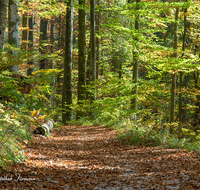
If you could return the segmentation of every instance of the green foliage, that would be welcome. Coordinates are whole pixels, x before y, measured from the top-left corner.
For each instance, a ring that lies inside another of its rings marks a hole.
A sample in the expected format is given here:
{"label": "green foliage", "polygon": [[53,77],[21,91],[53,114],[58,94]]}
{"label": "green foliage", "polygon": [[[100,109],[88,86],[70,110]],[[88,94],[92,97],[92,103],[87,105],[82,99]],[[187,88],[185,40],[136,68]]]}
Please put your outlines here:
{"label": "green foliage", "polygon": [[23,147],[21,143],[27,142],[31,137],[29,132],[30,129],[31,119],[29,115],[26,110],[21,107],[17,106],[10,103],[5,104],[7,105],[0,104],[0,142],[1,146],[0,153],[0,167],[5,169],[9,167],[12,163],[19,162],[25,159],[24,155],[23,154]]}
{"label": "green foliage", "polygon": [[[156,128],[155,129],[155,125],[151,125],[133,124],[135,123],[129,120],[127,120],[122,122],[121,124],[116,126],[116,130],[117,129],[119,134],[118,137],[119,139],[128,144],[142,146],[157,146],[165,148],[178,148],[185,149],[191,151],[199,151],[200,146],[199,141],[199,135],[194,134],[194,132],[190,133],[185,133],[185,137],[180,137],[178,132],[172,135],[169,132],[169,127],[163,126]],[[189,130],[182,129],[183,131],[187,131],[188,132]]]}

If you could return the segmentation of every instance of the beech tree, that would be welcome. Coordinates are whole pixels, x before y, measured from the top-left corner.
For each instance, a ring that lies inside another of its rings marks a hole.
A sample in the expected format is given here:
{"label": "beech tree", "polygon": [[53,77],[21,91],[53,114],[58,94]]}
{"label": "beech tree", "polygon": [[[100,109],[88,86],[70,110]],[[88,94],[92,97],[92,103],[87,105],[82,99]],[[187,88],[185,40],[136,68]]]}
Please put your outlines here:
{"label": "beech tree", "polygon": [[26,50],[27,50],[28,33],[27,29],[27,25],[28,21],[27,19],[28,19],[26,10],[28,5],[28,1],[26,0],[21,2],[23,3],[23,4],[25,8],[23,13],[22,16],[22,38],[21,49]]}
{"label": "beech tree", "polygon": [[95,91],[92,93],[90,93],[90,102],[92,103],[96,98],[96,86],[95,82],[96,78],[96,44],[95,39],[96,41],[95,34],[95,0],[90,0],[90,46],[90,61],[89,78],[89,83],[94,85],[95,86],[93,90]]}
{"label": "beech tree", "polygon": [[[133,83],[134,85],[132,93],[133,97],[131,101],[131,108],[135,113],[137,110],[137,91],[138,75],[139,58],[139,38],[136,33],[136,36],[134,36],[133,53]],[[136,0],[136,6],[135,23],[135,29],[137,33],[139,33],[140,27],[140,17],[139,12],[141,0]],[[136,113],[135,115],[135,121],[136,119]]]}
{"label": "beech tree", "polygon": [[[183,80],[185,76],[185,72],[181,71],[180,72],[180,83],[179,90],[180,88],[179,93],[179,122],[182,123],[182,121],[185,125],[186,124],[187,116],[187,108],[183,109],[183,101],[185,105],[185,97],[183,100],[183,91],[182,93],[183,87]],[[187,26],[187,12],[188,8],[184,8],[184,29],[183,33],[182,48],[182,59],[184,56],[184,52],[186,48],[185,49],[186,44]],[[186,1],[187,3],[187,0]]]}
{"label": "beech tree", "polygon": [[[172,72],[172,79],[171,96],[171,118],[170,122],[173,123],[174,123],[175,119],[175,105],[176,91],[175,93],[176,87],[176,72],[174,69]],[[179,11],[179,7],[176,7],[175,17],[174,28],[174,57],[175,59],[174,63],[177,59],[178,55],[177,51],[178,43],[178,19]],[[172,133],[173,132],[173,128],[171,124],[170,132]]]}
{"label": "beech tree", "polygon": [[[47,46],[43,44],[46,42],[47,42],[47,32],[48,20],[43,18],[41,18],[40,23],[40,49],[41,55],[45,55],[47,48]],[[46,65],[47,59],[43,57],[44,58],[40,59],[40,69],[46,69]]]}
{"label": "beech tree", "polygon": [[[99,10],[94,13],[96,13],[95,16],[95,33],[97,34],[96,36],[96,40],[95,38],[96,42],[96,79],[98,79],[99,73],[99,69],[100,53],[100,36],[99,38],[100,32],[100,20],[101,22],[100,14],[100,10]],[[100,0],[97,0],[97,5],[99,8],[100,2]]]}
{"label": "beech tree", "polygon": [[[86,72],[86,27],[85,8],[85,0],[79,0],[78,20],[79,27],[78,42],[78,56],[79,54],[78,61],[78,104],[81,105],[83,100],[85,100],[85,94],[86,76],[85,78]],[[82,110],[78,110],[77,113],[77,119],[83,116],[84,114]]]}
{"label": "beech tree", "polygon": [[63,81],[62,98],[62,123],[64,124],[71,119],[71,107],[70,107],[72,103],[72,76],[71,78],[72,72],[72,52],[73,34],[73,9],[72,0],[69,0],[67,3],[66,16],[66,25],[65,44],[65,49],[64,68],[64,77]]}
{"label": "beech tree", "polygon": [[5,35],[6,30],[7,16],[7,10],[8,0],[1,0],[0,3],[0,16],[1,14],[0,19],[0,50],[2,51],[4,49]]}
{"label": "beech tree", "polygon": [[[16,49],[18,46],[18,6],[16,2],[17,1],[11,0],[9,0],[9,4],[8,19],[8,43],[15,47]],[[15,51],[10,51],[8,52],[12,55],[14,55],[13,58],[17,52]],[[12,65],[14,66],[12,67],[14,71],[18,71],[18,70],[16,65]],[[13,60],[16,61],[16,59]]]}
{"label": "beech tree", "polygon": [[[33,48],[33,16],[29,16],[29,20],[28,18],[29,22],[28,21],[29,25],[29,32],[28,43],[29,41],[28,46],[29,50],[31,53],[32,56]],[[32,75],[33,69],[33,59],[32,61],[31,57],[28,63],[29,67],[27,71],[27,75]]]}

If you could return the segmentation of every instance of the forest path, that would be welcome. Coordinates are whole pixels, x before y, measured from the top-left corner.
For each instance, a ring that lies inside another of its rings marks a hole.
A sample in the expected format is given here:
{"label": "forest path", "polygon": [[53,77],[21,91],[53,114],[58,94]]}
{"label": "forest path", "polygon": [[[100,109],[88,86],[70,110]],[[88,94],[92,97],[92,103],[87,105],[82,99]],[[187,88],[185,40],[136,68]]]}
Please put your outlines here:
{"label": "forest path", "polygon": [[14,165],[11,172],[7,174],[0,174],[0,189],[3,190],[58,190],[66,189],[75,190],[83,189],[88,190],[95,190],[106,189],[110,190],[141,189],[180,189],[184,190],[189,189],[200,189],[200,159],[193,155],[183,150],[173,149],[162,149],[155,147],[142,147],[126,145],[116,140],[117,133],[114,130],[100,126],[95,126],[91,127],[85,126],[64,126],[51,133],[51,137],[36,136],[32,143],[25,148],[25,154],[28,159],[25,163]]}

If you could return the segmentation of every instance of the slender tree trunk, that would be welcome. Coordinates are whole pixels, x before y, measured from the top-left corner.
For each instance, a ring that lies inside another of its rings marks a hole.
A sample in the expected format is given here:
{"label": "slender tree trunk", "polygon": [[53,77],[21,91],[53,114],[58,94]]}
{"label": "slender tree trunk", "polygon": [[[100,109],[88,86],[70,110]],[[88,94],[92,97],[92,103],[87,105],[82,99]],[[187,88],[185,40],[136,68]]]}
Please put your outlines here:
{"label": "slender tree trunk", "polygon": [[[133,82],[134,86],[132,92],[133,97],[131,101],[131,109],[135,112],[137,111],[137,91],[138,75],[139,58],[139,39],[138,37],[134,37],[134,43],[133,58]],[[136,6],[135,24],[135,28],[139,34],[140,25],[139,20],[140,22],[140,17],[139,12],[141,0],[136,0],[137,5]],[[135,120],[137,119],[136,114],[135,115]]]}
{"label": "slender tree trunk", "polygon": [[7,18],[7,10],[8,0],[1,0],[0,3],[0,54],[2,50],[3,52],[4,47],[5,37],[6,28]]}
{"label": "slender tree trunk", "polygon": [[[99,50],[100,46],[100,41],[99,37],[100,33],[100,12],[98,12],[100,11],[96,12],[95,16],[96,24],[95,28],[97,36],[96,37],[96,79],[100,78],[99,77],[99,69],[100,53],[100,48]],[[97,4],[99,7],[99,0],[97,0]]]}
{"label": "slender tree trunk", "polygon": [[[28,21],[29,25],[29,39],[28,48],[30,52],[29,53],[32,57],[33,49],[33,16],[30,16],[29,19],[29,23]],[[29,67],[27,71],[27,75],[30,76],[28,75],[32,75],[33,69],[33,62],[32,58],[29,58],[29,62],[28,63]]]}
{"label": "slender tree trunk", "polygon": [[71,119],[71,109],[70,107],[72,103],[72,81],[71,77],[72,67],[72,53],[73,35],[73,13],[72,0],[69,0],[67,3],[67,8],[66,13],[67,11],[66,18],[66,25],[65,44],[65,50],[64,69],[64,77],[63,81],[62,98],[62,123],[64,124]]}
{"label": "slender tree trunk", "polygon": [[[15,47],[16,49],[18,46],[18,7],[16,1],[12,0],[9,0],[9,4],[8,21],[8,26],[9,24],[8,31],[8,43]],[[12,58],[14,58],[18,52],[10,50],[12,51],[9,51],[9,52],[12,56]],[[15,65],[11,68],[15,71],[18,71],[18,69],[17,65]],[[16,59],[12,59],[14,61],[12,62],[17,62]]]}
{"label": "slender tree trunk", "polygon": [[54,46],[53,48],[54,40],[54,33],[55,23],[54,25],[55,20],[53,20],[55,19],[51,20],[50,35],[50,46],[51,44],[50,50],[52,54],[54,51]]}
{"label": "slender tree trunk", "polygon": [[[41,18],[40,25],[40,51],[43,56],[45,55],[47,48],[47,47],[42,44],[46,42],[47,42],[47,29],[48,21],[45,19]],[[42,58],[40,61],[40,69],[46,69],[46,64],[47,60],[46,58]]]}
{"label": "slender tree trunk", "polygon": [[90,93],[90,102],[92,103],[96,98],[96,51],[95,34],[95,0],[90,0],[90,30],[91,42],[91,47],[90,51],[91,51],[90,61],[90,65],[89,80],[90,84],[93,84],[94,86],[94,91],[91,95]]}
{"label": "slender tree trunk", "polygon": [[[59,15],[56,19],[56,25],[58,32],[57,42],[58,44],[58,50],[62,51],[63,47],[63,42],[61,42],[61,38],[62,32],[61,34],[62,26],[64,25],[62,21],[62,15]],[[61,96],[62,96],[62,92],[63,78],[61,78],[61,73],[58,73],[55,80],[56,92],[58,94]],[[62,102],[58,96],[56,97],[55,98],[56,103],[56,107],[62,107]],[[56,66],[58,69],[62,69],[63,67],[63,66],[62,62],[58,61],[56,62]],[[57,116],[55,116],[54,119],[55,120],[57,121],[59,117]]]}
{"label": "slender tree trunk", "polygon": [[[175,99],[176,93],[175,95],[176,85],[176,74],[174,70],[172,73],[172,80],[171,97],[171,118],[170,122],[173,123],[174,123],[175,119]],[[178,20],[179,10],[179,6],[178,8],[177,6],[175,15],[174,32],[174,58],[177,59],[177,54],[178,38]],[[170,133],[173,133],[173,125],[171,125],[170,128]]]}
{"label": "slender tree trunk", "polygon": [[[200,94],[196,95],[196,99],[195,106],[196,106],[194,116],[194,127],[195,131],[199,130],[200,124],[200,95],[198,95]],[[194,72],[195,87],[195,88],[198,92],[200,89],[200,78],[199,80],[200,76],[200,72],[196,72],[195,74]]]}
{"label": "slender tree trunk", "polygon": [[[85,0],[79,0],[79,13],[78,20],[79,26],[78,45],[78,55],[79,53],[78,62],[78,103],[80,106],[82,102],[80,101],[85,100],[85,89],[86,79],[85,74],[86,76],[86,32],[85,7]],[[82,110],[78,110],[77,113],[77,119],[84,116],[84,112]]]}
{"label": "slender tree trunk", "polygon": [[[22,16],[22,28],[23,26],[22,33],[22,38],[21,49],[26,51],[27,49],[27,45],[28,37],[27,33],[28,35],[27,28],[27,15],[26,11],[25,11]],[[28,1],[25,1],[24,4],[26,6],[28,6]]]}
{"label": "slender tree trunk", "polygon": [[[180,88],[179,95],[179,122],[182,123],[183,119],[183,99],[182,95],[183,81],[185,74],[182,70],[180,73],[180,86],[179,90]],[[184,31],[183,35],[182,48],[183,54],[182,52],[182,57],[183,59],[185,48],[186,39],[187,25],[187,8],[184,8]]]}
{"label": "slender tree trunk", "polygon": [[[91,53],[91,34],[90,36],[89,43],[88,52],[87,50],[88,55],[87,56],[86,71],[86,85],[89,85],[90,67]],[[87,90],[86,93],[86,99],[89,99],[89,94]]]}

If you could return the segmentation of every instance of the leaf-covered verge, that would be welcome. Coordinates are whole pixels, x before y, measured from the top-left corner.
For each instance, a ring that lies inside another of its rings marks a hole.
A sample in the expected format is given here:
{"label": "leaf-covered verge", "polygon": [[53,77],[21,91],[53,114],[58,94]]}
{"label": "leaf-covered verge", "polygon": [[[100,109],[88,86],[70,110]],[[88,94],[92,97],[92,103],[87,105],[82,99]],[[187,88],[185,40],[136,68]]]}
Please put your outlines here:
{"label": "leaf-covered verge", "polygon": [[89,190],[112,189],[200,189],[200,159],[194,154],[188,153],[186,150],[154,147],[136,146],[127,145],[116,139],[118,135],[116,130],[101,126],[72,126],[64,126],[57,129],[52,132],[51,136],[47,137],[37,136],[25,147],[24,154],[27,158],[26,161],[20,164],[15,164],[5,173],[0,173],[1,185],[1,189],[8,190],[30,189],[34,190],[39,189],[53,189],[57,190],[72,189],[85,189]]}
{"label": "leaf-covered verge", "polygon": [[48,76],[40,81],[36,78],[23,76],[18,73],[14,73],[7,70],[0,72],[1,89],[0,90],[0,128],[0,142],[1,146],[0,151],[0,169],[4,170],[8,169],[12,163],[17,163],[25,160],[23,152],[24,145],[28,143],[28,142],[32,137],[33,128],[39,126],[39,123],[33,118],[32,112],[35,108],[36,110],[40,109],[42,115],[46,114],[48,118],[52,118],[56,114],[50,110],[46,105],[49,104],[48,96],[51,90],[48,85]]}

